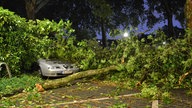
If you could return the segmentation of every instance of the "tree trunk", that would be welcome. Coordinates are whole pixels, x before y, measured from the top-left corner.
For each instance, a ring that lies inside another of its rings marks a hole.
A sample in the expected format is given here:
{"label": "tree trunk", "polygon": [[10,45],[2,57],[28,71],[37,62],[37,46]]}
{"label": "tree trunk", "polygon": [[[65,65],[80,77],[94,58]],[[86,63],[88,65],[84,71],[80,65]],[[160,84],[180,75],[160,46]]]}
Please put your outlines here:
{"label": "tree trunk", "polygon": [[35,12],[36,0],[25,0],[25,6],[28,20],[29,19],[35,20]]}
{"label": "tree trunk", "polygon": [[164,8],[165,10],[168,23],[168,35],[171,37],[175,38],[175,36],[173,24],[173,14],[171,8],[168,6],[172,5],[170,3],[170,1],[165,0],[163,1],[164,5]]}
{"label": "tree trunk", "polygon": [[187,0],[185,6],[185,15],[187,24],[186,25],[188,29],[192,30],[192,0]]}
{"label": "tree trunk", "polygon": [[168,18],[168,26],[169,36],[175,38],[177,38],[175,36],[173,24],[173,18],[172,20],[173,16],[171,13],[168,13],[167,18],[168,16],[167,20]]}
{"label": "tree trunk", "polygon": [[102,39],[102,43],[103,47],[107,47],[107,40],[105,28],[105,24],[104,26],[105,22],[104,19],[101,19],[101,25]]}
{"label": "tree trunk", "polygon": [[25,6],[28,20],[29,19],[35,20],[35,19],[36,15],[35,17],[36,13],[37,13],[41,10],[40,9],[44,7],[50,0],[25,0]]}
{"label": "tree trunk", "polygon": [[[40,91],[44,91],[41,89],[46,89],[44,90],[49,89],[56,88],[67,85],[67,83],[68,83],[77,79],[88,77],[100,74],[103,74],[108,73],[108,72],[117,70],[117,67],[115,66],[110,66],[110,67],[99,69],[93,70],[89,70],[81,72],[75,73],[66,77],[54,80],[49,80],[45,82],[42,84],[36,84],[36,86],[39,92]],[[42,87],[39,86],[42,85]]]}
{"label": "tree trunk", "polygon": [[[186,22],[187,24],[186,23],[187,29],[190,29],[188,30],[192,31],[192,0],[187,0],[185,6],[185,12]],[[191,35],[187,35],[187,39],[190,44],[192,44],[192,36]]]}

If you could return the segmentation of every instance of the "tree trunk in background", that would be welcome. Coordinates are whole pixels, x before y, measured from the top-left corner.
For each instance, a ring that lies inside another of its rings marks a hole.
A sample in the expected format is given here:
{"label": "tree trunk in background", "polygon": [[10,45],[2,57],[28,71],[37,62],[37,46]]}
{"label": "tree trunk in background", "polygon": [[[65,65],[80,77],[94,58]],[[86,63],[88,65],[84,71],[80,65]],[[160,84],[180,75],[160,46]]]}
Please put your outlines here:
{"label": "tree trunk in background", "polygon": [[165,0],[164,0],[163,4],[164,2],[164,8],[166,13],[165,13],[167,18],[168,24],[168,33],[170,37],[176,38],[175,35],[173,24],[173,15],[172,11],[169,6],[170,5],[169,1]]}
{"label": "tree trunk in background", "polygon": [[186,0],[185,9],[186,24],[187,23],[186,25],[188,29],[192,30],[192,0]]}
{"label": "tree trunk in background", "polygon": [[167,15],[168,19],[167,17],[168,22],[168,26],[169,36],[175,38],[176,38],[175,35],[173,24],[173,15],[171,13],[167,13]]}
{"label": "tree trunk in background", "polygon": [[28,20],[29,19],[35,20],[35,12],[36,0],[25,0],[25,6]]}
{"label": "tree trunk in background", "polygon": [[29,19],[35,20],[35,17],[37,16],[35,16],[40,10],[42,8],[51,0],[25,0],[25,6],[28,20]]}
{"label": "tree trunk in background", "polygon": [[102,18],[101,21],[101,25],[102,39],[102,43],[103,47],[107,47],[107,39],[106,34],[105,27],[104,23],[105,25],[105,22]]}

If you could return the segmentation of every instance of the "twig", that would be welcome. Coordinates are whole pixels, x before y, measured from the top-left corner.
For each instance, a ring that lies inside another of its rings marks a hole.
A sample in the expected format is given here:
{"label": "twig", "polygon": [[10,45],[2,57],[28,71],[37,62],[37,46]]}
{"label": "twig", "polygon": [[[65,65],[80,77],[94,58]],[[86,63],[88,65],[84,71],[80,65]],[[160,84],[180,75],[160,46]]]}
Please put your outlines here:
{"label": "twig", "polygon": [[188,72],[187,72],[180,76],[179,80],[179,84],[180,86],[183,80],[184,80],[186,76],[192,73],[192,69]]}

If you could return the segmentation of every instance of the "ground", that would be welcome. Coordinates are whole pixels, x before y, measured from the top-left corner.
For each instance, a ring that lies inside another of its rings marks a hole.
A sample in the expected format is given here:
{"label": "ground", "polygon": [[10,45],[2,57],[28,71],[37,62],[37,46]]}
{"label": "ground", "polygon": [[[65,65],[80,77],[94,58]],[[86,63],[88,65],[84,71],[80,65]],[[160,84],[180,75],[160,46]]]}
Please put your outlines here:
{"label": "ground", "polygon": [[[11,108],[19,107],[20,108],[32,108],[36,107],[43,108],[107,108],[151,108],[154,101],[149,99],[139,97],[140,91],[136,89],[121,88],[121,85],[118,85],[114,83],[104,81],[92,80],[87,80],[85,81],[81,80],[77,80],[71,84],[67,86],[38,93],[36,92],[27,92],[21,93],[11,97],[10,96],[11,100],[15,100],[15,103],[11,105],[13,106]],[[164,103],[160,100],[158,100],[158,104],[159,108],[192,108],[192,96],[187,95],[185,89],[179,89],[177,90],[173,90],[172,93],[172,99],[170,104],[166,104]]]}

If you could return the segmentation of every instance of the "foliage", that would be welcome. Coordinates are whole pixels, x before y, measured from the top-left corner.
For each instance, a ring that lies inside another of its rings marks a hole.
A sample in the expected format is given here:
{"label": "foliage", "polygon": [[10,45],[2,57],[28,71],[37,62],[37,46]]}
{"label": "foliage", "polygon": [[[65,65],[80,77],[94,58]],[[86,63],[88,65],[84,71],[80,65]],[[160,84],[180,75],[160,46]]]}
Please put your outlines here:
{"label": "foliage", "polygon": [[146,98],[158,99],[160,94],[157,86],[153,86],[149,87],[146,85],[144,85],[143,89],[141,91],[141,95]]}
{"label": "foliage", "polygon": [[[110,32],[120,27],[126,28],[130,25],[134,27],[147,22],[148,27],[152,27],[155,24],[161,21],[165,21],[165,19],[171,19],[172,16],[177,19],[184,28],[185,26],[184,9],[184,5],[187,0],[176,0],[172,1],[162,0],[139,0],[141,1],[125,0],[118,1],[116,0],[99,0],[101,1],[95,0],[64,0],[66,1],[59,0],[55,1],[45,0],[38,0],[30,1],[32,0],[18,1],[13,1],[1,0],[0,5],[4,6],[18,13],[22,16],[26,16],[25,12],[32,16],[36,13],[36,18],[42,19],[46,18],[55,20],[62,19],[68,19],[73,22],[72,26],[76,31],[77,39],[89,38],[96,36],[101,27],[100,16],[108,20],[105,24],[105,28],[106,28],[105,32]],[[173,21],[168,21],[170,26]],[[30,10],[34,12],[29,13]],[[15,5],[10,5],[15,3]],[[96,35],[89,35],[94,34]],[[41,11],[38,10],[41,9]],[[27,11],[22,11],[25,10]]]}
{"label": "foliage", "polygon": [[[137,36],[133,36],[119,40],[117,46],[113,46],[113,45],[109,48],[104,48],[98,45],[97,40],[86,40],[78,42],[73,38],[69,38],[57,47],[54,54],[55,55],[63,60],[65,60],[78,63],[81,69],[83,70],[100,68],[112,65],[118,65],[118,71],[111,74],[114,74],[110,76],[112,80],[123,81],[128,81],[124,79],[134,79],[134,81],[131,81],[129,85],[133,86],[135,81],[139,81],[154,85],[155,87],[159,87],[163,90],[168,90],[179,86],[178,81],[180,76],[191,69],[191,38],[191,31],[187,31],[187,34],[184,39],[177,39],[167,38],[162,31],[157,31],[156,35],[151,35],[141,39],[140,41]],[[181,86],[184,87],[191,87],[191,81],[190,77],[187,77]]]}
{"label": "foliage", "polygon": [[107,107],[110,108],[127,108],[128,106],[128,105],[122,102],[118,102],[120,103],[117,103],[114,105]]}
{"label": "foliage", "polygon": [[30,70],[33,63],[37,61],[38,58],[42,57],[46,57],[53,44],[53,39],[51,38],[56,38],[57,40],[62,41],[63,36],[70,36],[70,35],[74,30],[70,28],[71,24],[69,21],[65,22],[61,21],[57,23],[53,21],[45,20],[40,21],[42,20],[31,21],[33,20],[26,21],[26,19],[20,17],[9,11],[2,8],[0,8],[0,38],[0,45],[1,43],[0,50],[0,61],[2,61],[6,62],[9,66],[11,70],[12,74],[18,74],[24,71],[29,70]]}
{"label": "foliage", "polygon": [[[99,43],[95,40],[86,40],[88,41],[83,41],[78,43],[79,48],[82,49],[80,48],[87,49],[85,50],[89,52],[85,53],[89,55],[85,55],[85,58],[84,59],[80,61],[80,64],[83,70],[87,69],[85,70],[90,69],[94,69],[101,68],[109,66],[113,64],[113,56],[112,56],[114,52],[114,48],[112,45],[110,49],[108,48],[104,48],[98,44]],[[82,48],[82,43],[84,43],[84,45]]]}
{"label": "foliage", "polygon": [[70,38],[64,40],[61,44],[57,41],[53,47],[53,48],[51,55],[48,55],[48,58],[56,58],[61,60],[79,64],[79,67],[83,70],[94,69],[106,67],[111,65],[112,64],[112,60],[111,60],[113,56],[111,56],[113,52],[114,48],[109,48],[111,49],[105,48],[103,48],[103,47],[99,45],[97,41],[93,39],[94,40],[85,40],[77,42],[74,37],[70,37]]}
{"label": "foliage", "polygon": [[[128,39],[121,41],[125,41],[119,44],[118,49],[119,54],[117,54],[118,60],[121,63],[123,59],[123,63],[119,65],[119,70],[124,71],[127,75],[128,76],[137,79],[142,79],[144,75],[146,77],[146,81],[152,83],[159,85],[165,85],[167,89],[172,88],[177,85],[180,74],[181,75],[190,69],[190,68],[189,64],[185,64],[191,57],[190,52],[191,54],[191,44],[188,43],[186,39],[175,39],[177,40],[170,39],[166,39],[162,32],[157,32],[157,33],[155,37],[151,36],[148,36],[147,39],[142,38],[140,42],[136,37],[132,37]],[[164,41],[168,42],[164,45],[163,43]],[[125,46],[124,48],[122,47]]]}
{"label": "foliage", "polygon": [[[78,63],[81,69],[84,70],[100,68],[105,67],[112,65],[118,65],[118,71],[112,73],[107,77],[104,78],[109,78],[114,81],[125,82],[127,81],[126,85],[130,87],[134,87],[137,81],[143,81],[146,86],[142,86],[141,90],[144,97],[157,98],[161,98],[169,103],[169,95],[167,91],[174,88],[179,87],[185,87],[189,88],[192,86],[190,77],[186,77],[185,81],[183,81],[182,85],[178,85],[179,77],[191,69],[191,37],[191,31],[187,29],[187,33],[184,39],[177,39],[167,38],[162,31],[157,31],[155,35],[151,35],[141,39],[140,41],[137,36],[133,36],[119,40],[117,46],[113,46],[113,45],[109,48],[104,48],[98,45],[97,40],[86,40],[78,42],[73,38],[69,38],[66,40],[56,48],[54,55],[57,55],[58,58],[62,58],[62,60],[66,60]],[[149,95],[149,91],[152,91]]]}
{"label": "foliage", "polygon": [[24,19],[7,10],[1,9],[2,16],[1,33],[0,41],[3,45],[1,47],[2,52],[0,56],[0,60],[8,63],[10,67],[13,74],[17,74],[21,72],[21,70],[27,70],[31,69],[32,64],[37,61],[38,58],[43,57],[48,59],[51,58],[57,58],[66,61],[74,62],[78,63],[83,70],[99,68],[105,67],[110,65],[111,59],[110,59],[113,52],[113,48],[107,49],[109,48],[103,48],[99,46],[96,40],[85,40],[77,43],[76,39],[71,34],[75,32],[71,27],[72,23],[68,21],[66,22],[61,21],[57,23],[53,21],[45,20],[38,20],[34,21],[30,20],[28,22]]}
{"label": "foliage", "polygon": [[[144,13],[144,4],[143,0],[136,2],[131,1],[133,0],[123,0],[119,1],[115,0],[99,0],[101,1],[95,0],[69,0],[65,1],[59,0],[57,1],[50,1],[49,0],[48,5],[44,6],[42,10],[37,14],[37,18],[41,18],[41,19],[45,18],[57,20],[60,19],[68,19],[73,22],[72,25],[76,32],[75,33],[78,40],[87,39],[89,39],[95,37],[98,33],[98,31],[101,31],[101,18],[103,19],[105,23],[104,25],[106,29],[104,32],[108,32],[111,30],[116,29],[120,26],[126,27],[129,25],[136,26],[141,22],[136,18],[141,18]],[[6,3],[9,4],[9,2]]]}
{"label": "foliage", "polygon": [[[182,85],[178,85],[178,81],[180,76],[190,70],[192,66],[192,41],[191,34],[192,36],[192,31],[187,29],[186,32],[186,36],[182,39],[177,39],[167,38],[161,31],[157,31],[156,35],[151,35],[141,39],[140,41],[137,36],[133,36],[119,40],[117,45],[113,45],[109,47],[105,48],[101,47],[96,40],[86,40],[78,41],[73,37],[74,30],[70,27],[73,25],[69,21],[65,22],[61,21],[57,23],[53,21],[45,20],[27,21],[24,19],[7,10],[0,8],[0,45],[0,61],[3,61],[9,64],[11,71],[15,74],[21,73],[21,69],[24,70],[30,69],[32,64],[40,57],[49,58],[55,58],[76,63],[79,65],[82,70],[94,69],[106,67],[112,65],[118,65],[118,71],[112,73],[111,78],[113,80],[124,81],[128,81],[124,79],[135,79],[128,84],[129,85],[134,86],[135,81],[139,81],[143,82],[147,85],[152,85],[150,86],[143,86],[142,90],[143,94],[153,98],[159,98],[156,96],[158,88],[161,88],[161,90],[168,90],[179,86],[188,88],[192,87],[191,77],[186,77],[183,82]],[[5,86],[2,90],[6,90],[11,93],[15,87]],[[147,94],[148,91],[155,91],[150,94]],[[167,94],[160,94],[166,98]],[[12,78],[13,81],[16,77]],[[21,86],[16,84],[15,84],[17,86]]]}

